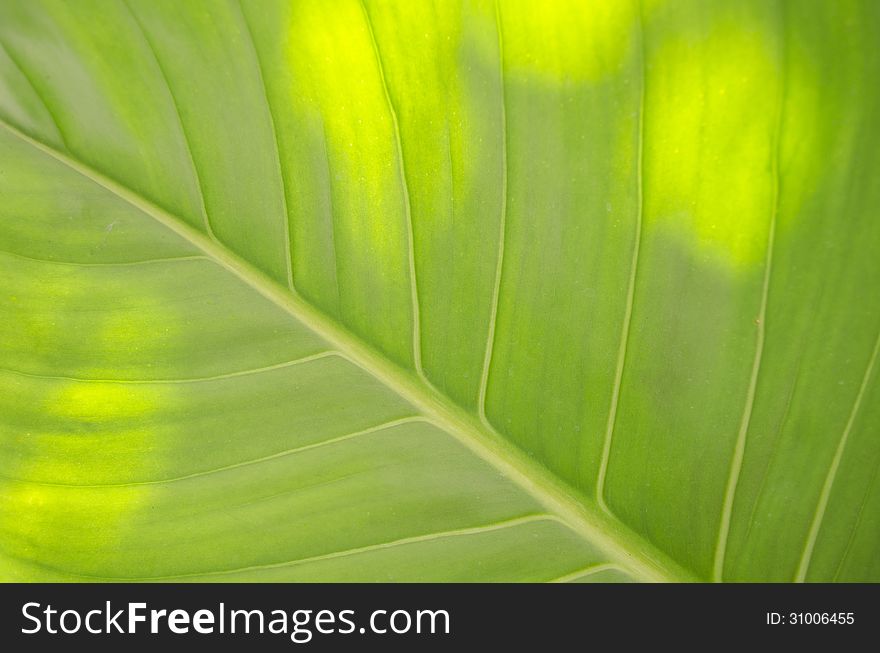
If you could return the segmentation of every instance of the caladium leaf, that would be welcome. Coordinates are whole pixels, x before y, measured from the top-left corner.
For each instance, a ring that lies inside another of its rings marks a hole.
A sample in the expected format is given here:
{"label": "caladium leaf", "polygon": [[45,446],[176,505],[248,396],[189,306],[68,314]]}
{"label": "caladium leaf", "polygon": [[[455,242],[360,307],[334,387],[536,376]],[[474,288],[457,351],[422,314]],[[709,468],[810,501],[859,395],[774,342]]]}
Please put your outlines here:
{"label": "caladium leaf", "polygon": [[228,2],[0,0],[0,578],[7,580],[878,580],[880,535],[878,351],[880,347],[880,241],[877,126],[880,10],[870,1],[506,0]]}

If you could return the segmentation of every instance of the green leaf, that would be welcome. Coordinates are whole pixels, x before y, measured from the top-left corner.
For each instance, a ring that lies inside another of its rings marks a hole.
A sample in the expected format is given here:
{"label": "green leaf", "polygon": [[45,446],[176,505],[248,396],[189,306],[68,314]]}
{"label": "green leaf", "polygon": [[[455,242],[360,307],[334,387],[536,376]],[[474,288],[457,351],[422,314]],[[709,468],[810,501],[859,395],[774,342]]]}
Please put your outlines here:
{"label": "green leaf", "polygon": [[879,55],[880,8],[869,0],[642,0],[505,0],[229,2],[0,0],[0,580],[766,580],[880,580],[880,391],[876,361],[880,347],[880,202]]}

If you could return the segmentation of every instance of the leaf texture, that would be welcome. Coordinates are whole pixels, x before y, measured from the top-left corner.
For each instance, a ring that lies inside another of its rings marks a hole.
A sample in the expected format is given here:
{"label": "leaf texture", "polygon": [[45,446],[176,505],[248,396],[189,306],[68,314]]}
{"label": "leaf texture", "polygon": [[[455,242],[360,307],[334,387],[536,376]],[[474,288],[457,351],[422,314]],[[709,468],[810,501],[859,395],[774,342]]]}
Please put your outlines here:
{"label": "leaf texture", "polygon": [[0,2],[0,534],[0,579],[380,580],[880,580],[879,432],[880,242],[877,127],[880,13],[868,0],[746,1],[515,0],[194,2],[4,0]]}

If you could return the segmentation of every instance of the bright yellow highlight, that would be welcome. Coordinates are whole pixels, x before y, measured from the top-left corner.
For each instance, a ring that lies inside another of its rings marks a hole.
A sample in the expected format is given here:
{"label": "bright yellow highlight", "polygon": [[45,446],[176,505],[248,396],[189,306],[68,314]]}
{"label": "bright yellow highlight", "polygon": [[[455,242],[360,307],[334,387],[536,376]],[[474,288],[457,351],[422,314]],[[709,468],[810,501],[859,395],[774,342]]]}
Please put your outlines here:
{"label": "bright yellow highlight", "polygon": [[779,126],[782,74],[781,48],[772,35],[732,22],[716,24],[707,36],[684,32],[665,38],[648,52],[652,62],[646,89],[645,130],[649,145],[644,152],[647,216],[692,235],[702,250],[712,252],[733,264],[753,264],[765,259],[767,232],[775,208],[776,148]]}
{"label": "bright yellow highlight", "polygon": [[342,0],[331,4],[313,0],[293,4],[288,58],[296,85],[291,90],[293,108],[312,127],[314,139],[323,140],[335,181],[340,189],[339,197],[348,205],[337,207],[337,228],[350,229],[349,238],[358,240],[360,252],[367,252],[376,263],[400,258],[406,246],[406,238],[402,219],[405,205],[395,129],[382,80],[382,75],[365,10],[358,0]]}
{"label": "bright yellow highlight", "polygon": [[96,479],[102,483],[125,482],[148,478],[159,462],[152,453],[156,446],[153,419],[160,409],[168,410],[172,398],[165,396],[169,391],[158,385],[126,384],[107,382],[67,382],[47,398],[45,412],[54,420],[43,433],[35,434],[38,446],[46,446],[57,453],[52,460],[40,461],[38,478],[77,482],[81,479]]}
{"label": "bright yellow highlight", "polygon": [[597,81],[607,76],[621,72],[631,52],[638,48],[638,24],[637,3],[627,0],[560,0],[553,2],[541,2],[533,0],[503,0],[500,6],[505,42],[505,63],[509,73],[541,76],[557,82]]}
{"label": "bright yellow highlight", "polygon": [[17,449],[25,454],[19,462],[4,469],[4,478],[0,480],[0,523],[9,551],[22,561],[48,559],[56,560],[61,571],[87,576],[111,569],[125,535],[121,528],[130,514],[148,501],[150,488],[129,483],[154,478],[160,466],[152,452],[156,445],[154,420],[160,408],[168,405],[165,389],[153,385],[53,380],[31,377],[10,377],[0,378],[0,389],[8,383],[29,396],[45,396],[44,405],[33,407],[42,416],[38,427],[13,434]]}
{"label": "bright yellow highlight", "polygon": [[68,420],[78,421],[85,424],[108,423],[123,420],[130,420],[142,417],[156,408],[159,402],[158,392],[150,386],[112,383],[113,382],[72,382],[55,395],[47,398],[46,411]]}

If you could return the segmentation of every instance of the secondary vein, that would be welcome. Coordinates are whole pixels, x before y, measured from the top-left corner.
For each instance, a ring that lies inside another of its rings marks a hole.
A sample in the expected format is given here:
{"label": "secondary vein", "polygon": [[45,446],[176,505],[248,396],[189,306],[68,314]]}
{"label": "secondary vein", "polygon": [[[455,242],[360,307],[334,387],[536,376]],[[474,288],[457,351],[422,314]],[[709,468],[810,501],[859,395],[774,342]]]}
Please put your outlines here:
{"label": "secondary vein", "polygon": [[185,145],[188,158],[199,192],[200,205],[203,221],[206,231],[212,238],[216,238],[212,228],[207,210],[202,182],[189,139],[186,132],[178,103],[173,91],[168,77],[152,41],[149,36],[140,19],[131,7],[128,0],[123,0],[122,4],[132,17],[155,62],[166,87],[174,109],[180,131]]}
{"label": "secondary vein", "polygon": [[130,267],[155,264],[165,264],[198,260],[207,261],[211,261],[211,259],[204,255],[194,255],[172,256],[161,258],[146,259],[127,261],[111,262],[83,262],[47,259],[34,257],[14,252],[4,250],[0,250],[0,256],[6,256],[41,264],[89,268],[107,268]]}
{"label": "secondary vein", "polygon": [[414,422],[427,422],[426,418],[419,416],[408,416],[363,429],[299,447],[292,448],[254,459],[244,461],[175,477],[161,479],[118,483],[90,484],[79,484],[46,482],[2,476],[7,480],[41,486],[84,489],[95,489],[118,488],[163,485],[212,475],[226,471],[238,469],[316,449],[342,443],[359,437],[376,433],[401,425]]}
{"label": "secondary vein", "polygon": [[643,203],[644,185],[643,176],[644,123],[646,74],[644,28],[642,24],[641,9],[639,2],[638,15],[639,35],[640,43],[641,79],[639,101],[637,170],[637,200],[636,223],[632,258],[628,283],[625,309],[621,330],[621,335],[609,410],[595,490],[597,503],[605,512],[612,513],[605,500],[605,488],[613,438],[615,429],[623,376],[627,356],[640,254],[644,212]]}
{"label": "secondary vein", "polygon": [[[784,114],[784,99],[785,79],[781,76],[778,90],[772,156],[772,207],[766,247],[766,253],[759,311],[756,321],[757,330],[755,350],[744,406],[729,469],[723,502],[713,561],[713,580],[718,583],[722,581],[736,492],[742,472],[745,450],[760,374],[766,334],[766,316],[772,272],[773,256],[777,218],[779,209],[780,179],[779,165],[781,136]],[[785,64],[784,50],[785,46],[782,42],[782,70]]]}
{"label": "secondary vein", "polygon": [[290,218],[287,202],[287,185],[280,153],[280,143],[274,117],[272,110],[262,65],[252,31],[239,1],[238,6],[240,16],[252,48],[258,76],[260,80],[267,111],[268,120],[272,131],[274,152],[282,187],[281,192],[281,199],[284,229],[284,247],[287,278],[287,283],[290,289],[294,290],[293,267],[291,248]]}
{"label": "secondary vein", "polygon": [[549,581],[551,583],[566,583],[576,579],[589,577],[604,571],[615,570],[619,570],[616,564],[608,563],[604,563],[602,564],[595,564],[569,573]]}
{"label": "secondary vein", "polygon": [[228,575],[239,573],[283,568],[303,565],[323,561],[349,557],[360,554],[456,537],[464,537],[503,530],[535,522],[548,521],[559,521],[554,515],[534,514],[477,526],[427,533],[343,550],[275,563],[174,575],[147,577],[110,577],[80,574],[9,555],[26,563],[80,578],[107,581],[143,582]]}
{"label": "secondary vein", "polygon": [[830,497],[845,449],[857,416],[880,351],[880,332],[878,332],[874,347],[865,371],[855,400],[826,475],[794,579],[795,582],[804,582],[809,568],[815,546],[824,518]]}
{"label": "secondary vein", "polygon": [[497,316],[500,294],[505,249],[508,183],[507,142],[506,99],[504,75],[504,54],[502,24],[499,1],[495,2],[495,15],[499,54],[499,78],[501,93],[500,113],[501,145],[501,206],[499,224],[498,246],[490,316],[479,389],[477,405],[480,419],[485,425],[490,425],[486,413],[486,401],[488,382],[496,334]]}
{"label": "secondary vein", "polygon": [[410,281],[413,329],[412,338],[412,351],[414,368],[418,375],[426,380],[422,365],[421,345],[420,306],[417,277],[415,263],[415,253],[414,232],[411,203],[402,148],[402,140],[397,113],[392,100],[386,78],[384,67],[375,36],[371,18],[364,2],[360,0],[360,5],[363,12],[383,91],[392,123],[396,148],[397,166],[404,201],[404,205],[408,253],[408,264]]}
{"label": "secondary vein", "polygon": [[26,377],[53,380],[69,381],[81,383],[98,383],[144,385],[181,384],[199,383],[260,374],[264,372],[293,367],[306,363],[330,357],[336,357],[345,358],[335,351],[325,351],[297,359],[261,367],[208,376],[184,378],[131,379],[103,379],[42,374],[28,372],[6,368],[0,368],[0,371]]}
{"label": "secondary vein", "polygon": [[33,81],[31,77],[26,71],[16,56],[0,40],[0,47],[31,88],[37,98],[44,107],[61,142],[64,147],[69,150],[66,139],[58,121],[48,102]]}

